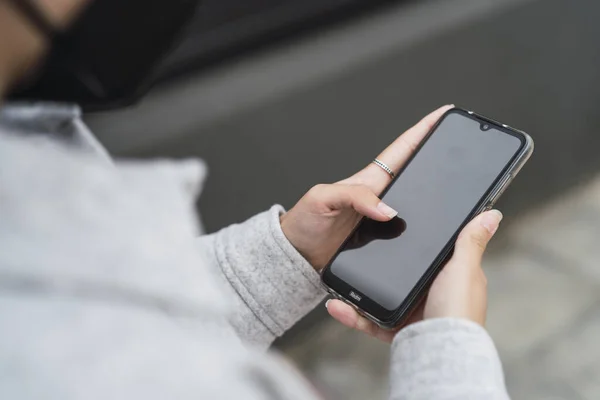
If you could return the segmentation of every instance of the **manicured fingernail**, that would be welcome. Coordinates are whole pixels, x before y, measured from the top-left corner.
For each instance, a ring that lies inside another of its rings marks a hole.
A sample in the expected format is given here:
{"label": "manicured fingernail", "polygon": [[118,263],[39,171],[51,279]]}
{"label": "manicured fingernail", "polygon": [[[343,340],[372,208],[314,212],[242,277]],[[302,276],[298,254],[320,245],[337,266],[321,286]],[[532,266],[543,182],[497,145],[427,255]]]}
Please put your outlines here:
{"label": "manicured fingernail", "polygon": [[331,300],[332,299],[328,299],[325,304],[325,307],[328,308],[328,305]]}
{"label": "manicured fingernail", "polygon": [[378,206],[377,204],[377,210],[378,208],[379,212],[391,219],[392,219],[398,215],[398,212],[383,202],[379,202]]}
{"label": "manicured fingernail", "polygon": [[485,213],[482,217],[481,223],[484,228],[488,230],[491,235],[494,235],[497,230],[499,226],[500,221],[502,220],[503,216],[501,212],[497,210],[492,210]]}

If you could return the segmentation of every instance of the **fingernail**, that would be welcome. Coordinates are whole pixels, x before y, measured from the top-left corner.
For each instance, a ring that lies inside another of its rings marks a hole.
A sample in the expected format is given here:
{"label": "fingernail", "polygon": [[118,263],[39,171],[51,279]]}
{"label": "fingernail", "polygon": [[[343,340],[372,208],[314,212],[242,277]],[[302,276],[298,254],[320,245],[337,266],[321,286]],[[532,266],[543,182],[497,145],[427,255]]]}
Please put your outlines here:
{"label": "fingernail", "polygon": [[379,212],[386,216],[390,219],[392,219],[398,215],[398,212],[383,202],[379,202],[378,206],[377,204],[377,210],[378,208]]}
{"label": "fingernail", "polygon": [[501,212],[497,210],[492,210],[485,213],[482,217],[481,223],[484,228],[488,230],[491,235],[494,235],[497,230],[499,226],[500,221],[502,220],[503,216]]}
{"label": "fingernail", "polygon": [[325,304],[325,307],[328,308],[328,305],[331,300],[332,299],[328,299]]}

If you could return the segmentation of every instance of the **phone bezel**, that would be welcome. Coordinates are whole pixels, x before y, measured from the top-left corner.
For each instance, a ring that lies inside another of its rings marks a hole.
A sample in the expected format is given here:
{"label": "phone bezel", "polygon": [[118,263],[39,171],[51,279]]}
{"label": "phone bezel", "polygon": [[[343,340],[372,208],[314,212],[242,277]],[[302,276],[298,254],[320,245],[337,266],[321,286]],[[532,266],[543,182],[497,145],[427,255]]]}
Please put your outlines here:
{"label": "phone bezel", "polygon": [[[520,139],[521,145],[489,188],[446,244],[442,250],[398,308],[389,311],[332,273],[331,266],[348,241],[363,222],[363,217],[321,272],[321,281],[324,287],[334,296],[356,308],[359,312],[379,325],[386,328],[392,328],[400,324],[426,292],[454,249],[454,244],[459,233],[470,220],[487,208],[491,208],[525,163],[533,151],[533,141],[528,134],[462,108],[455,107],[449,110],[441,117],[422,141],[404,166],[381,194],[380,198],[384,197],[431,136],[448,115],[455,114],[483,123],[491,125],[496,129]],[[358,302],[350,296],[350,291],[359,294],[362,299]],[[490,131],[486,129],[483,133]]]}

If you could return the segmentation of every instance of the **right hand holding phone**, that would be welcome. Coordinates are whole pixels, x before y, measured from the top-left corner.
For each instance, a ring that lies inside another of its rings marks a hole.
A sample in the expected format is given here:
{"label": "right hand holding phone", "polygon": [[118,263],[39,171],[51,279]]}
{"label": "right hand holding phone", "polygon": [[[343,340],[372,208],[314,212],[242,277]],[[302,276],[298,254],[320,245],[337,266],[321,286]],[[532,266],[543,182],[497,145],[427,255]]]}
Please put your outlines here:
{"label": "right hand holding phone", "polygon": [[[405,326],[423,319],[444,318],[457,318],[466,319],[484,325],[486,317],[487,305],[487,283],[485,275],[481,267],[482,256],[488,243],[495,233],[502,218],[502,214],[497,209],[483,213],[476,217],[463,229],[456,242],[454,254],[433,282],[425,302],[415,312],[399,330]],[[385,330],[358,314],[354,308],[338,300],[331,300],[326,304],[329,314],[344,325],[358,330],[385,341],[391,342],[397,331]]]}

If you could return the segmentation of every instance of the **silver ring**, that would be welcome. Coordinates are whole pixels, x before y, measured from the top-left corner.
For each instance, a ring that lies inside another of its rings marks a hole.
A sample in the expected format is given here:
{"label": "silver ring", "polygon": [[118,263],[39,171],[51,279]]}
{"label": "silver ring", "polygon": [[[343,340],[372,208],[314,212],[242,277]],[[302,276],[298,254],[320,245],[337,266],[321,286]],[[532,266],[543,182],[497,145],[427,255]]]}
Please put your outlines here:
{"label": "silver ring", "polygon": [[371,162],[373,163],[381,168],[390,175],[390,176],[393,180],[395,178],[395,174],[392,170],[392,169],[387,166],[386,164],[381,161],[377,159],[375,159]]}

